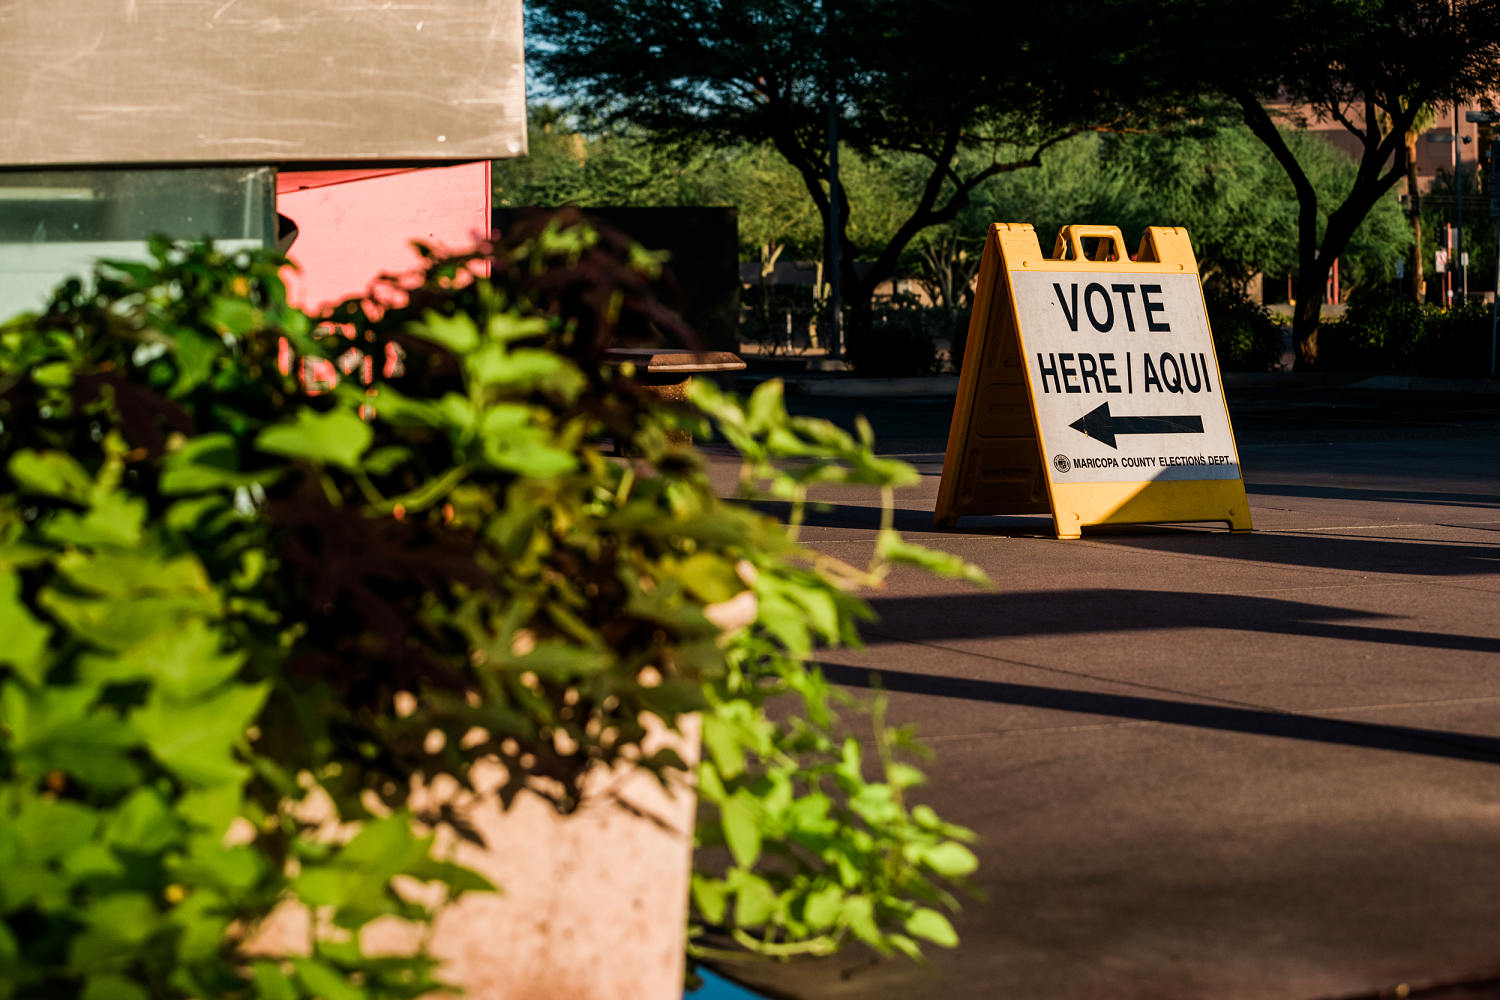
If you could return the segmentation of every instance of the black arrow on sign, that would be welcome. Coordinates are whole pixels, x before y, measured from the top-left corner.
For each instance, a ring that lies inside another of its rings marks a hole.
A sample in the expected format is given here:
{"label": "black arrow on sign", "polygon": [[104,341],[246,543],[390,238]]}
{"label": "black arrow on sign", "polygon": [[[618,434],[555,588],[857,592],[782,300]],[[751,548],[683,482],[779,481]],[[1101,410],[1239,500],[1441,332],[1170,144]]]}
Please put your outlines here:
{"label": "black arrow on sign", "polygon": [[1160,434],[1203,433],[1203,425],[1201,415],[1161,416],[1111,416],[1107,401],[1069,425],[1073,429],[1115,448],[1117,435],[1136,434]]}

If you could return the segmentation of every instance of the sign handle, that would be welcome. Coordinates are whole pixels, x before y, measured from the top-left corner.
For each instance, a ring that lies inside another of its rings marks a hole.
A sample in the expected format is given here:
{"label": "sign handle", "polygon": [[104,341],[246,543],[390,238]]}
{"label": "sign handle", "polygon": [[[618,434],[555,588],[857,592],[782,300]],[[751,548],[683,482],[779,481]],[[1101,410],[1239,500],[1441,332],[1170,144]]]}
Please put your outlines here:
{"label": "sign handle", "polygon": [[[1067,225],[1060,230],[1051,258],[1059,260],[1107,262],[1121,262],[1129,260],[1123,235],[1118,227],[1091,225]],[[1086,237],[1099,240],[1091,257],[1085,254],[1082,242]]]}

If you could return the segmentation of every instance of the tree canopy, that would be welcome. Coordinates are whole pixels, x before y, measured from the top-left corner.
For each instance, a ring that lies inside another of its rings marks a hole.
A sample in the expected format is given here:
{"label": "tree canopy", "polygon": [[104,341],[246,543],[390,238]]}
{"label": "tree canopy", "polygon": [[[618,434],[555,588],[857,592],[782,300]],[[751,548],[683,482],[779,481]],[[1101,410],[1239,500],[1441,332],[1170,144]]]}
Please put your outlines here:
{"label": "tree canopy", "polygon": [[[1331,268],[1370,211],[1407,175],[1408,139],[1425,107],[1434,103],[1487,97],[1500,75],[1500,0],[1250,0],[1232,5],[1201,0],[1166,0],[1156,5],[1164,35],[1193,41],[1165,69],[1167,87],[1184,92],[1221,94],[1238,106],[1248,127],[1274,155],[1292,183],[1298,198],[1297,306],[1293,317],[1299,365],[1315,364],[1322,289]],[[1306,118],[1335,123],[1358,142],[1357,167],[1342,190],[1331,196],[1319,192],[1298,149],[1286,139],[1286,126],[1304,123]]]}
{"label": "tree canopy", "polygon": [[[1002,23],[975,0],[932,0],[919,5],[888,0],[747,0],[734,4],[704,0],[536,0],[528,6],[532,66],[546,84],[609,136],[643,135],[703,168],[739,170],[744,152],[755,152],[762,180],[735,191],[736,202],[796,216],[784,182],[795,178],[825,235],[834,219],[843,246],[840,275],[856,320],[875,288],[915,254],[944,256],[958,244],[939,229],[1009,187],[1000,177],[1057,156],[1069,138],[1087,132],[1130,133],[1188,121],[1205,126],[1163,144],[1129,141],[1091,147],[1142,176],[1155,174],[1150,221],[1178,212],[1201,219],[1196,232],[1211,268],[1248,260],[1294,273],[1299,363],[1314,363],[1322,289],[1335,259],[1358,260],[1366,278],[1376,275],[1368,248],[1410,244],[1386,227],[1391,190],[1407,173],[1411,138],[1434,103],[1482,97],[1500,74],[1500,0],[1093,0],[1011,7]],[[1242,134],[1215,128],[1204,110],[1227,105],[1268,152],[1289,185],[1296,209],[1273,219],[1264,157],[1248,157]],[[1354,138],[1359,154],[1348,164],[1298,129],[1311,119],[1334,124]],[[844,159],[837,190],[829,184],[829,102],[836,108]],[[1134,220],[1122,204],[1108,204],[1103,179],[1089,203],[1128,227]],[[636,161],[617,172],[641,190],[664,180]],[[1267,222],[1295,234],[1295,251],[1283,261]],[[1042,198],[1052,182],[1028,172],[1031,195]],[[889,184],[860,191],[860,171]]]}
{"label": "tree canopy", "polygon": [[[609,126],[638,128],[677,146],[769,144],[796,173],[825,226],[836,216],[840,242],[852,248],[839,267],[857,330],[875,286],[892,276],[904,250],[921,231],[955,218],[983,182],[1011,170],[1038,165],[1046,149],[1081,131],[1139,123],[1154,115],[1139,88],[1116,87],[1120,49],[1106,41],[1121,34],[1122,8],[1070,0],[1011,8],[997,31],[993,9],[965,0],[929,0],[920,5],[874,0],[827,0],[820,4],[759,0],[725,3],[702,0],[536,0],[528,6],[531,64],[545,84]],[[847,189],[829,190],[829,102],[836,108],[840,138],[857,154],[910,157],[921,166],[912,198],[900,203],[900,219],[889,234],[860,241]],[[854,257],[863,256],[870,266],[855,270]]]}

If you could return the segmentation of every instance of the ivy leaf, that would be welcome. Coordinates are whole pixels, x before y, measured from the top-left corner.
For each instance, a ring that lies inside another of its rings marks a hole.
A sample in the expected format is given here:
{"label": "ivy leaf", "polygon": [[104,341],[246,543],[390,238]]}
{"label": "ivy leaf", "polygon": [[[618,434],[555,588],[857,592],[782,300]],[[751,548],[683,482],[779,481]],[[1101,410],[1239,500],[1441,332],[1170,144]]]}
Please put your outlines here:
{"label": "ivy leaf", "polygon": [[756,819],[756,810],[743,789],[721,803],[721,822],[726,841],[737,863],[744,868],[753,867],[761,852],[761,831]]}
{"label": "ivy leaf", "polygon": [[58,361],[37,366],[30,373],[31,378],[34,383],[44,388],[60,389],[71,385],[73,381],[73,374],[72,367],[67,361]]}
{"label": "ivy leaf", "polygon": [[241,790],[232,783],[207,788],[190,790],[177,799],[174,810],[182,820],[215,836],[222,835],[234,819],[240,815],[243,806]]}
{"label": "ivy leaf", "polygon": [[547,444],[537,433],[506,438],[488,434],[484,440],[484,451],[486,460],[495,467],[523,474],[530,478],[542,479],[569,473],[577,467],[577,461],[573,454]]}
{"label": "ivy leaf", "polygon": [[514,312],[493,314],[486,323],[486,336],[491,340],[507,343],[513,340],[539,336],[547,332],[550,322],[544,317],[526,317]]}
{"label": "ivy leaf", "polygon": [[38,622],[20,600],[20,580],[13,571],[0,574],[0,636],[4,636],[4,642],[0,644],[0,665],[10,665],[24,679],[34,687],[41,687],[47,666],[46,652],[51,629]]}
{"label": "ivy leaf", "polygon": [[61,868],[75,881],[89,881],[116,880],[126,877],[128,873],[125,865],[109,846],[98,842],[89,842],[68,853],[61,861]]}
{"label": "ivy leaf", "polygon": [[456,895],[468,892],[497,892],[499,888],[478,872],[455,863],[441,861],[428,857],[408,865],[405,874],[420,881],[442,883],[450,893]]}
{"label": "ivy leaf", "polygon": [[308,990],[310,995],[323,1000],[365,1000],[369,995],[366,991],[351,984],[343,974],[331,966],[313,959],[303,958],[292,959],[300,983]]}
{"label": "ivy leaf", "polygon": [[413,457],[412,451],[404,446],[392,445],[379,448],[365,457],[363,465],[365,471],[370,475],[380,477],[389,475],[398,468],[410,461]]}
{"label": "ivy leaf", "polygon": [[205,312],[204,318],[215,327],[225,332],[238,336],[242,336],[256,328],[261,320],[261,314],[251,303],[241,298],[234,298],[220,295],[213,298]]}
{"label": "ivy leaf", "polygon": [[466,361],[470,377],[480,386],[495,388],[517,387],[536,388],[558,392],[566,398],[574,396],[583,383],[582,375],[567,359],[551,351],[535,349],[504,350],[499,344],[490,344],[471,357]]}
{"label": "ivy leaf", "polygon": [[78,667],[80,679],[87,683],[107,683],[149,678],[166,697],[183,701],[190,701],[206,693],[234,675],[245,661],[244,653],[220,653],[220,637],[200,619],[194,617],[178,628],[160,631],[141,643],[113,656],[87,655],[80,657]]}
{"label": "ivy leaf", "polygon": [[256,961],[252,967],[252,978],[258,1000],[298,1000],[298,994],[294,985],[280,970],[278,964],[267,961]]}
{"label": "ivy leaf", "polygon": [[928,940],[943,947],[956,947],[959,939],[950,921],[942,914],[930,908],[919,908],[909,915],[904,922],[905,929],[914,936]]}
{"label": "ivy leaf", "polygon": [[913,961],[919,961],[923,958],[920,946],[911,938],[905,935],[897,933],[886,934],[884,943]]}
{"label": "ivy leaf", "polygon": [[264,877],[267,871],[267,862],[256,849],[246,846],[225,848],[219,835],[202,835],[189,838],[187,854],[178,856],[167,868],[179,881],[216,887],[226,893],[233,895],[242,894],[256,886]]}
{"label": "ivy leaf", "polygon": [[479,343],[479,332],[472,318],[462,312],[448,317],[430,310],[425,313],[421,322],[412,324],[409,329],[412,334],[441,346],[458,355],[465,355],[475,350]]}
{"label": "ivy leaf", "polygon": [[206,335],[190,329],[175,330],[172,345],[173,353],[177,360],[179,371],[179,377],[170,394],[174,397],[181,397],[208,379],[212,373],[214,361],[225,351],[225,345],[219,337]]}
{"label": "ivy leaf", "polygon": [[367,822],[351,841],[322,864],[306,865],[292,884],[299,897],[308,905],[336,907],[334,922],[340,926],[354,928],[383,914],[398,912],[399,906],[387,891],[388,882],[397,875],[406,874],[427,860],[432,838],[416,836],[411,829],[411,818],[406,812],[398,812],[388,817]]}
{"label": "ivy leaf", "polygon": [[110,709],[90,709],[96,691],[82,687],[50,687],[34,692],[25,692],[17,685],[8,683],[0,693],[0,705],[11,732],[15,753],[42,771],[59,770],[101,790],[127,787],[139,779],[139,771],[123,752],[139,743],[135,732]]}
{"label": "ivy leaf", "polygon": [[978,860],[971,850],[963,845],[952,841],[946,841],[923,852],[922,861],[936,873],[947,878],[956,878],[968,875],[978,868]]}
{"label": "ivy leaf", "polygon": [[202,566],[195,557],[188,555],[169,560],[162,559],[149,552],[127,552],[87,553],[75,551],[64,554],[57,559],[58,569],[68,581],[83,590],[94,594],[115,597],[127,597],[139,594],[189,595],[210,595],[211,587]]}
{"label": "ivy leaf", "polygon": [[895,530],[885,529],[877,537],[876,552],[878,556],[891,562],[915,566],[941,576],[962,580],[994,590],[994,584],[982,569],[958,556],[906,542]]}
{"label": "ivy leaf", "polygon": [[0,881],[0,911],[11,912],[30,906],[42,911],[60,911],[68,909],[71,904],[71,888],[70,882],[49,869],[41,867],[17,867],[6,872],[4,881]]}
{"label": "ivy leaf", "polygon": [[887,773],[887,779],[892,786],[899,789],[903,789],[920,785],[925,783],[927,779],[921,770],[912,765],[901,762],[896,762],[891,765]]}
{"label": "ivy leaf", "polygon": [[735,913],[736,923],[743,927],[755,927],[766,923],[774,914],[776,906],[776,895],[768,883],[762,878],[753,874],[743,873],[736,890],[736,902]]}
{"label": "ivy leaf", "polygon": [[20,951],[18,943],[5,922],[0,921],[0,975],[9,975],[20,956]]}
{"label": "ivy leaf", "polygon": [[278,478],[280,471],[273,469],[246,472],[239,468],[238,446],[234,438],[226,433],[212,433],[190,439],[181,447],[165,456],[159,488],[164,496],[176,496],[222,489],[233,489],[258,484],[268,484]]}
{"label": "ivy leaf", "polygon": [[874,902],[869,895],[853,895],[845,898],[839,921],[848,926],[853,933],[863,942],[878,949],[882,947],[882,935],[874,917]]}
{"label": "ivy leaf", "polygon": [[256,447],[263,451],[291,458],[332,464],[349,469],[356,468],[361,457],[373,441],[373,432],[370,426],[348,409],[335,409],[322,414],[301,408],[294,423],[274,425],[260,432],[256,439]]}
{"label": "ivy leaf", "polygon": [[232,921],[226,912],[229,908],[224,897],[210,889],[198,886],[187,899],[173,908],[168,917],[170,923],[180,930],[176,943],[176,957],[179,964],[193,964],[214,960],[223,944],[225,933]]}
{"label": "ivy leaf", "polygon": [[[440,428],[448,426],[450,421],[443,407],[433,400],[407,396],[387,384],[381,383],[373,400],[380,421],[400,427],[418,426]],[[361,392],[361,399],[365,398]]]}
{"label": "ivy leaf", "polygon": [[805,903],[804,918],[812,929],[821,930],[833,926],[836,922],[841,909],[844,896],[843,892],[837,885],[828,885],[809,894]]}
{"label": "ivy leaf", "polygon": [[706,922],[712,926],[722,925],[725,919],[729,892],[726,884],[721,880],[697,873],[693,873],[691,881],[691,896],[694,904]]}
{"label": "ivy leaf", "polygon": [[151,1000],[148,992],[133,980],[122,975],[114,974],[106,974],[88,977],[79,996],[79,1000]]}
{"label": "ivy leaf", "polygon": [[68,966],[73,972],[89,973],[114,971],[129,963],[137,949],[155,933],[160,923],[160,916],[150,898],[141,892],[122,892],[103,897],[87,905],[81,914],[87,928],[71,940],[68,951]]}
{"label": "ivy leaf", "polygon": [[40,862],[64,855],[90,842],[99,826],[100,818],[96,811],[79,803],[63,800],[42,798],[29,801],[14,815],[8,819],[19,849],[25,857]]}
{"label": "ivy leaf", "polygon": [[745,584],[738,576],[731,560],[719,554],[699,551],[677,565],[674,574],[702,604],[716,604],[728,600],[745,589]]}
{"label": "ivy leaf", "polygon": [[155,757],[184,780],[202,785],[242,780],[247,770],[232,756],[232,749],[258,713],[269,692],[269,684],[234,685],[212,697],[188,705],[157,692],[131,716],[131,723]]}
{"label": "ivy leaf", "polygon": [[744,772],[744,750],[738,737],[729,724],[715,714],[706,714],[702,720],[702,740],[711,757],[718,774],[727,779],[732,779]]}
{"label": "ivy leaf", "polygon": [[76,546],[132,548],[140,544],[147,508],[143,499],[119,492],[109,492],[95,498],[89,510],[81,516],[72,511],[62,511],[44,524],[42,530],[43,537],[52,542]]}
{"label": "ivy leaf", "polygon": [[93,487],[92,479],[83,467],[68,453],[56,451],[26,451],[16,452],[7,464],[8,471],[24,491],[56,497],[78,503],[85,503]]}
{"label": "ivy leaf", "polygon": [[92,599],[68,594],[49,588],[39,594],[39,601],[49,613],[75,635],[105,649],[120,650],[137,644],[162,631],[180,626],[187,619],[213,610],[214,595],[190,596],[150,596],[131,599]]}
{"label": "ivy leaf", "polygon": [[780,379],[773,379],[762,383],[753,390],[747,406],[747,429],[752,433],[764,434],[779,426],[784,426],[788,419],[784,405],[784,385]]}
{"label": "ivy leaf", "polygon": [[114,812],[104,830],[106,841],[114,846],[143,853],[156,853],[180,840],[181,830],[166,802],[151,788],[142,788],[130,795]]}

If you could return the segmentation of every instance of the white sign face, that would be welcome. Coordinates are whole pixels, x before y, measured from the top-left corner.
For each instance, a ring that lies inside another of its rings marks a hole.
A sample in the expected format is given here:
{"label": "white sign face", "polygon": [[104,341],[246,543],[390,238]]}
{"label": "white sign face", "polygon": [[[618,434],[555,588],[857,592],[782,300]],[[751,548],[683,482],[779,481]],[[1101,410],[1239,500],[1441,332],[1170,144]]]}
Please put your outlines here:
{"label": "white sign face", "polygon": [[1187,274],[1011,272],[1010,277],[1042,446],[1054,483],[1237,479],[1241,475],[1197,275]]}

